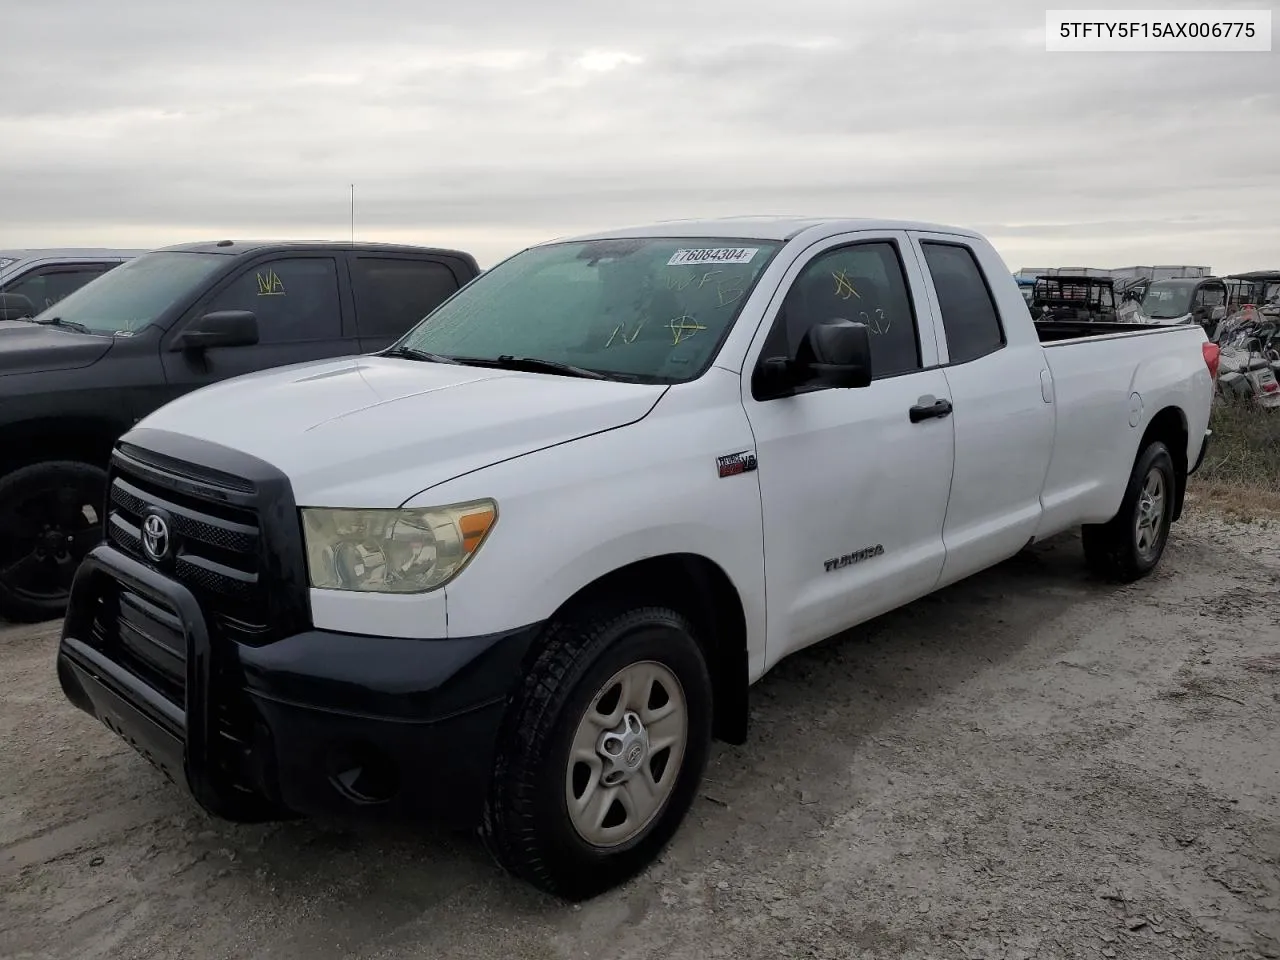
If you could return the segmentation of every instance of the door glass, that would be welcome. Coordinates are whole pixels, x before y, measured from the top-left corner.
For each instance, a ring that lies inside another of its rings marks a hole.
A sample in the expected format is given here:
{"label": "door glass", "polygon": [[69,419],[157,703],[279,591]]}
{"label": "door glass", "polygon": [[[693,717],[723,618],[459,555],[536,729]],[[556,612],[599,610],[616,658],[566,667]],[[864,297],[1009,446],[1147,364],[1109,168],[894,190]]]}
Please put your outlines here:
{"label": "door glass", "polygon": [[954,364],[968,362],[1003,348],[1005,341],[997,310],[977,261],[970,249],[962,244],[922,242],[922,248],[934,283],[948,346],[950,362]]}
{"label": "door glass", "polygon": [[398,338],[426,316],[458,289],[458,283],[452,271],[444,264],[436,261],[389,258],[358,257],[353,264],[353,278],[356,301],[357,326],[361,337],[392,339]]}
{"label": "door glass", "polygon": [[828,251],[815,257],[797,277],[787,295],[762,352],[762,357],[796,357],[799,344],[812,326],[833,320],[841,319],[866,324],[870,334],[873,374],[877,379],[921,369],[916,321],[896,244],[885,241],[856,244]]}
{"label": "door glass", "polygon": [[201,313],[230,310],[246,310],[255,313],[259,328],[259,342],[263,344],[341,339],[341,317],[336,266],[333,258],[307,257],[267,261],[248,268],[203,306]]}

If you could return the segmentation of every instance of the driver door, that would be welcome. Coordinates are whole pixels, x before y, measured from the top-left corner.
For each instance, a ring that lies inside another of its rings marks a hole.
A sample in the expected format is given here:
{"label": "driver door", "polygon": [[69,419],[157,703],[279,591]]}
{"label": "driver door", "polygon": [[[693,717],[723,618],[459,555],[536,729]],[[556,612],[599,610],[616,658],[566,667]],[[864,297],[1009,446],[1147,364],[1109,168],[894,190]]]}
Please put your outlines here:
{"label": "driver door", "polygon": [[[937,364],[937,338],[922,279],[904,233],[854,234],[817,244],[792,265],[754,341],[744,368],[744,403],[756,440],[765,534],[765,564],[768,587],[767,656],[769,662],[927,593],[939,579],[945,559],[943,534],[954,456],[953,429],[948,415],[914,420],[908,411],[950,398],[946,378]],[[796,395],[766,399],[753,374],[762,359],[783,356],[794,359],[799,341],[812,326],[833,319],[861,321],[870,327],[873,383],[861,389],[800,388]]]}
{"label": "driver door", "polygon": [[[248,264],[209,293],[168,332],[161,347],[168,401],[199,387],[231,377],[293,363],[359,353],[359,343],[353,332],[345,336],[338,264],[333,254],[290,253]],[[195,353],[171,350],[171,344],[189,323],[207,313],[228,310],[249,310],[258,319],[259,341],[256,345],[218,347]]]}

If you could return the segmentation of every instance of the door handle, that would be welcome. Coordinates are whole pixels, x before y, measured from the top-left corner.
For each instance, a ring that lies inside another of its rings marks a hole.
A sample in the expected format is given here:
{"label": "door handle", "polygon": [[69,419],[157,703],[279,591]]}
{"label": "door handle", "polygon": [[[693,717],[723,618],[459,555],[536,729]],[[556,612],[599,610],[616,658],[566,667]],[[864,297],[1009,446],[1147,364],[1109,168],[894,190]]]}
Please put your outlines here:
{"label": "door handle", "polygon": [[919,423],[927,419],[948,417],[952,412],[953,408],[951,402],[945,399],[938,399],[934,403],[925,405],[917,405],[910,408],[909,416],[912,423]]}

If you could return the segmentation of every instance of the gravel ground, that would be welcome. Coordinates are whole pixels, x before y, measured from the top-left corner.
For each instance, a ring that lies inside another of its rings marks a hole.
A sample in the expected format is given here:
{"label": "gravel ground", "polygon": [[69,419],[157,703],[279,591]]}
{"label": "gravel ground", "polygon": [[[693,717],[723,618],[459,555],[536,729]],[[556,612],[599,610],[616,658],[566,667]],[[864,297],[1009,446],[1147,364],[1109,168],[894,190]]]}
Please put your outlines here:
{"label": "gravel ground", "polygon": [[1159,574],[1138,585],[1117,589],[1088,581],[1075,536],[1043,544],[994,570],[783,662],[753,692],[753,731],[748,746],[716,748],[701,799],[663,859],[635,883],[576,908],[550,900],[500,875],[468,837],[377,827],[354,830],[306,822],[245,828],[210,821],[104,729],[62,701],[52,670],[57,625],[0,632],[0,956],[7,958],[441,958],[819,958],[1280,957],[1280,528],[1192,514],[1182,523]]}

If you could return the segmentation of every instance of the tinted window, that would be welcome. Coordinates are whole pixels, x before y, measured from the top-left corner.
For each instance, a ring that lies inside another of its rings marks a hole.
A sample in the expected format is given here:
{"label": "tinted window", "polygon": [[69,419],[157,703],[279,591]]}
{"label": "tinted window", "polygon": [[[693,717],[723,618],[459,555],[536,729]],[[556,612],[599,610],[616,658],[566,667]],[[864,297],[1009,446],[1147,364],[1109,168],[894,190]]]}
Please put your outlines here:
{"label": "tinted window", "polygon": [[37,313],[50,307],[103,273],[105,268],[101,265],[85,265],[76,267],[48,268],[28,274],[5,288],[6,293],[28,297]]}
{"label": "tinted window", "polygon": [[834,319],[843,319],[866,324],[870,332],[873,376],[878,378],[917,370],[921,366],[916,325],[904,273],[895,245],[885,241],[845,247],[823,253],[810,262],[792,284],[761,356],[795,357],[801,340],[812,326]]}
{"label": "tinted window", "polygon": [[339,339],[341,335],[341,319],[336,268],[334,259],[314,257],[266,261],[249,268],[205,304],[201,312],[228,310],[245,310],[253,312],[258,319],[260,344]]}
{"label": "tinted window", "polygon": [[969,248],[961,245],[921,242],[938,299],[951,363],[963,363],[986,355],[1004,346],[1004,338],[996,308],[975,257]]}
{"label": "tinted window", "polygon": [[442,263],[422,260],[358,257],[353,266],[353,273],[358,328],[361,336],[393,339],[401,336],[457,290],[458,284],[453,272]]}

